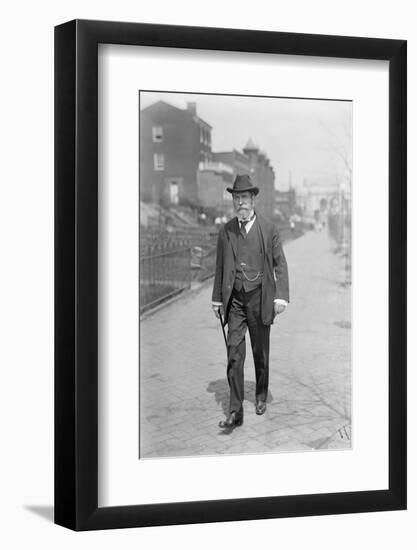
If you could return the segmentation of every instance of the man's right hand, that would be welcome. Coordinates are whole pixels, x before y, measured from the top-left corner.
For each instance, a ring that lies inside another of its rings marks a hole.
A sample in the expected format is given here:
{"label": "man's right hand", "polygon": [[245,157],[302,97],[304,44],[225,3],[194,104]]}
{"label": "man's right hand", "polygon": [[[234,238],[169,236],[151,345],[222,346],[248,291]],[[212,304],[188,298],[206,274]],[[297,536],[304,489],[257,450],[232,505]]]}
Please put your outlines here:
{"label": "man's right hand", "polygon": [[215,315],[219,320],[221,314],[223,318],[224,316],[224,311],[223,305],[212,305],[212,308]]}

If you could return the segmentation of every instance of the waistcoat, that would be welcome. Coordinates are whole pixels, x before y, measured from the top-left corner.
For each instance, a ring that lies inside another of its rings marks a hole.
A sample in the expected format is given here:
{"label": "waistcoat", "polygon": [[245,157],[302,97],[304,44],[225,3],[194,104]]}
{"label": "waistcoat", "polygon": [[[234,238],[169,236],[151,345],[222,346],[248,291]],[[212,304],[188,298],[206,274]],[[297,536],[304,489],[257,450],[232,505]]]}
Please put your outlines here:
{"label": "waistcoat", "polygon": [[262,280],[264,261],[264,257],[262,247],[262,241],[257,220],[255,219],[250,231],[244,238],[239,231],[238,237],[235,270],[236,273],[234,287],[239,292],[242,288],[247,292],[253,290],[261,284]]}

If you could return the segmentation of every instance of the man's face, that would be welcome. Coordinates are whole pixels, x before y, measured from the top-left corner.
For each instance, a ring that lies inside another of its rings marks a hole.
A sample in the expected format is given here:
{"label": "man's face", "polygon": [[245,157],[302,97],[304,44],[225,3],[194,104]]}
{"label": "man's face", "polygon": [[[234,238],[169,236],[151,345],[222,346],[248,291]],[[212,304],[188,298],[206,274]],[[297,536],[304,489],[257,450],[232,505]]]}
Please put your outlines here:
{"label": "man's face", "polygon": [[243,192],[241,193],[233,193],[233,202],[234,208],[236,213],[240,219],[246,219],[250,214],[254,207],[254,194],[250,192]]}

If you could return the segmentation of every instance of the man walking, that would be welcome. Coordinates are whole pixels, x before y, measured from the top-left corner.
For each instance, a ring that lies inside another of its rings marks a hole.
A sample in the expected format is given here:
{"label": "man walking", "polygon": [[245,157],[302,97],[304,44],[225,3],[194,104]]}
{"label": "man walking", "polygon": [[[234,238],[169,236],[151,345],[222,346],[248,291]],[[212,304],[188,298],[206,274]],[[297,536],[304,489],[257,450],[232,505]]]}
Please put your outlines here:
{"label": "man walking", "polygon": [[289,303],[288,275],[287,264],[276,227],[255,211],[255,199],[260,189],[254,185],[249,175],[237,175],[232,188],[226,188],[232,195],[236,216],[221,228],[218,235],[216,268],[212,299],[212,307],[217,318],[224,318],[224,324],[228,324],[227,345],[227,375],[230,391],[229,415],[218,424],[222,428],[233,428],[243,423],[245,340],[245,335],[248,327],[254,360],[256,379],[256,414],[261,415],[266,411],[266,403],[268,391],[270,327],[276,315],[281,313]]}

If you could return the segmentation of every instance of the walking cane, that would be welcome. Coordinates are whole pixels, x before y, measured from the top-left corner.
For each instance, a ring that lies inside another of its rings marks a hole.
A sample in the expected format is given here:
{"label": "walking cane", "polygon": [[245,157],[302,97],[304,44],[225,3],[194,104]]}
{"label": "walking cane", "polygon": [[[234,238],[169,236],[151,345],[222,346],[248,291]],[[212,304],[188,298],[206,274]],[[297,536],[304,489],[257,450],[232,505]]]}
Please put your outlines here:
{"label": "walking cane", "polygon": [[219,317],[221,325],[224,338],[226,349],[227,351],[227,341],[224,326],[222,315],[219,308]]}

